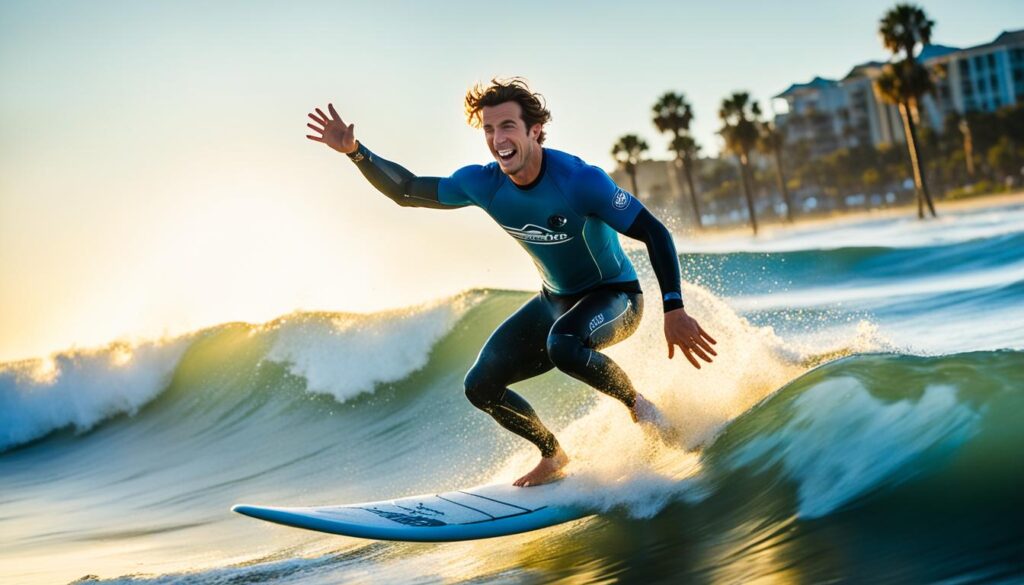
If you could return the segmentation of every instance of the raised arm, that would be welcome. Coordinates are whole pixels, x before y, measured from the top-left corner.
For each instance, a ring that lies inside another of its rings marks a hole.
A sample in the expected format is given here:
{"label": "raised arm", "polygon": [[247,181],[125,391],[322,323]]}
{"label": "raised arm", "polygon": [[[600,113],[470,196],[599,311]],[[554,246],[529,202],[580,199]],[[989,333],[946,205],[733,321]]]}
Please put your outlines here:
{"label": "raised arm", "polygon": [[442,203],[438,200],[439,186],[442,179],[435,177],[419,177],[400,165],[379,157],[356,140],[354,132],[354,124],[346,124],[340,117],[332,104],[328,104],[329,117],[319,108],[315,108],[315,113],[307,114],[316,124],[306,123],[317,135],[305,135],[308,139],[325,144],[331,148],[348,156],[367,179],[375,188],[401,206],[410,207],[423,207],[441,209],[455,209],[469,203]]}

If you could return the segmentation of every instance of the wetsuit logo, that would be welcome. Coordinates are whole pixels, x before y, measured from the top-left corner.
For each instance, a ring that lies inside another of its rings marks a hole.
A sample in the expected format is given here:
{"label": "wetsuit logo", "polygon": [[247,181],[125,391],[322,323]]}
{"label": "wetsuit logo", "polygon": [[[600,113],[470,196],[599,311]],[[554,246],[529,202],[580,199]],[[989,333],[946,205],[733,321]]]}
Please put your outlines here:
{"label": "wetsuit logo", "polygon": [[545,245],[565,243],[573,238],[569,234],[554,232],[545,228],[532,224],[527,224],[520,228],[513,228],[506,226],[502,226],[513,238],[529,243]]}
{"label": "wetsuit logo", "polygon": [[548,224],[552,229],[556,229],[564,227],[567,223],[567,219],[563,216],[559,215],[553,215],[548,218]]}
{"label": "wetsuit logo", "polygon": [[623,190],[624,189],[619,188],[615,194],[613,200],[613,205],[616,209],[620,210],[624,210],[629,205],[630,201],[630,197],[628,193]]}
{"label": "wetsuit logo", "polygon": [[600,313],[589,322],[589,331],[592,332],[600,325],[604,322],[605,318],[603,313]]}

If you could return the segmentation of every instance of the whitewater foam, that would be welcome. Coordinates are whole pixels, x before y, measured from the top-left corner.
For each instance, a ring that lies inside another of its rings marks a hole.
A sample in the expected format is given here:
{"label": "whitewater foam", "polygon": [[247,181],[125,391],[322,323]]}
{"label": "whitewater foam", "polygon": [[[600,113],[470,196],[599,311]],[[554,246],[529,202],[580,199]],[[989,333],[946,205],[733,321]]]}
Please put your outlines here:
{"label": "whitewater foam", "polygon": [[[699,286],[686,285],[687,309],[717,341],[718,358],[696,370],[681,354],[668,361],[660,310],[646,314],[638,331],[630,339],[605,351],[628,372],[636,388],[657,405],[681,438],[677,445],[667,445],[631,421],[627,409],[615,400],[602,396],[588,413],[555,432],[572,460],[562,503],[582,505],[598,512],[618,508],[635,517],[651,517],[673,500],[697,500],[707,494],[700,481],[700,446],[709,442],[731,420],[807,369],[802,348],[789,346],[768,327],[754,327],[719,298]],[[511,481],[534,465],[537,455],[533,448],[525,448],[498,466],[491,481]]]}
{"label": "whitewater foam", "polygon": [[450,331],[455,322],[482,298],[483,292],[472,292],[406,309],[364,315],[348,314],[326,317],[317,315],[286,318],[276,324],[275,339],[266,359],[285,364],[292,374],[305,378],[309,392],[331,395],[341,403],[362,393],[372,391],[376,385],[400,380],[426,365],[431,351],[439,339]]}
{"label": "whitewater foam", "polygon": [[145,342],[134,346],[126,343],[115,343],[103,348],[65,351],[46,358],[22,361],[0,365],[0,451],[42,437],[59,428],[72,427],[78,432],[84,432],[110,417],[124,413],[133,414],[167,387],[178,363],[191,341],[191,335],[172,340]]}

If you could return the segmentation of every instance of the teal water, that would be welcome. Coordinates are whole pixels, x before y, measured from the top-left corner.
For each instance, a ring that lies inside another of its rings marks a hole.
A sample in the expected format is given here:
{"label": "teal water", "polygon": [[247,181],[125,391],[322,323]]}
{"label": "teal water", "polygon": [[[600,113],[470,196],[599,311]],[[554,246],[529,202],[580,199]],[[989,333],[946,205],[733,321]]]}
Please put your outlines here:
{"label": "teal water", "polygon": [[1024,424],[1024,209],[1011,208],[957,214],[931,225],[908,224],[909,237],[889,220],[798,232],[757,243],[740,241],[682,254],[689,308],[720,341],[717,363],[698,371],[665,357],[658,309],[649,309],[638,334],[609,352],[662,407],[681,434],[677,445],[663,445],[634,427],[620,406],[556,371],[518,385],[574,456],[576,497],[598,513],[587,519],[529,534],[476,542],[435,545],[372,542],[300,531],[250,520],[227,511],[239,501],[302,505],[363,501],[510,480],[533,461],[533,451],[470,406],[461,392],[461,379],[488,334],[532,293],[481,289],[406,310],[375,314],[296,313],[265,324],[228,323],[167,341],[63,352],[47,358],[0,365],[0,583],[120,583],[637,582],[1024,582]]}

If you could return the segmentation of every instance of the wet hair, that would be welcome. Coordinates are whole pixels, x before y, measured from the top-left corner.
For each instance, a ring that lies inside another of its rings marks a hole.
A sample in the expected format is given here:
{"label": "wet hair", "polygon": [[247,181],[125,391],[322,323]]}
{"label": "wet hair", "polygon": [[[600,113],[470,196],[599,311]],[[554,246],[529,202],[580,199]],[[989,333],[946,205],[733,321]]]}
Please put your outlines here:
{"label": "wet hair", "polygon": [[[493,78],[488,86],[479,82],[467,91],[464,102],[467,121],[473,128],[480,128],[482,124],[482,108],[489,106],[493,106],[512,101],[517,102],[521,107],[521,117],[528,131],[536,124],[544,125],[551,120],[551,115],[541,94],[531,91],[525,79],[517,77],[506,79]],[[538,142],[543,144],[546,134],[543,128],[538,138]]]}

